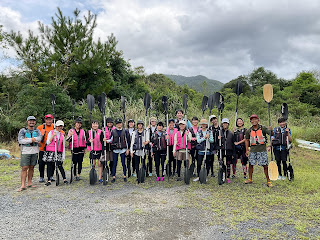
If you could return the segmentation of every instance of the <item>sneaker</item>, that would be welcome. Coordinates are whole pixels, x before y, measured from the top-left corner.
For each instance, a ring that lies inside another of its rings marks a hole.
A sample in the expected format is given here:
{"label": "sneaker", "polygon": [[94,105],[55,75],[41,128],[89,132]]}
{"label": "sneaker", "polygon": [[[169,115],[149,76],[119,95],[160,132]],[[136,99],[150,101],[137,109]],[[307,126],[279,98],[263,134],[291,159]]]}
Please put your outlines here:
{"label": "sneaker", "polygon": [[153,176],[152,175],[152,173],[149,173],[149,177]]}
{"label": "sneaker", "polygon": [[127,182],[127,178],[125,176],[124,181],[125,182]]}
{"label": "sneaker", "polygon": [[164,177],[162,177],[161,176],[160,181],[164,181]]}
{"label": "sneaker", "polygon": [[286,177],[284,176],[282,176],[282,180],[286,180]]}
{"label": "sneaker", "polygon": [[68,181],[66,180],[64,180],[64,184],[68,184]]}
{"label": "sneaker", "polygon": [[134,173],[131,175],[134,177],[136,177],[136,174]]}
{"label": "sneaker", "polygon": [[213,173],[212,172],[211,177],[215,177],[215,174]]}
{"label": "sneaker", "polygon": [[193,182],[199,181],[199,177],[198,177],[194,179]]}
{"label": "sneaker", "polygon": [[103,181],[103,179],[99,179],[99,183],[102,183]]}
{"label": "sneaker", "polygon": [[48,182],[44,185],[46,186],[50,186],[51,184],[51,182]]}
{"label": "sneaker", "polygon": [[157,177],[156,181],[159,181],[160,179],[160,177]]}
{"label": "sneaker", "polygon": [[194,172],[192,177],[197,177],[197,173],[196,175]]}
{"label": "sneaker", "polygon": [[43,183],[44,182],[44,178],[42,177],[40,177],[39,183]]}
{"label": "sneaker", "polygon": [[231,178],[233,179],[237,176],[234,175],[233,174]]}
{"label": "sneaker", "polygon": [[228,183],[232,183],[231,182],[229,178],[228,177],[226,182]]}
{"label": "sneaker", "polygon": [[115,182],[115,178],[113,178],[111,182],[112,183],[114,183]]}
{"label": "sneaker", "polygon": [[80,177],[76,177],[75,180],[76,181],[80,181]]}
{"label": "sneaker", "polygon": [[51,182],[55,182],[56,180],[52,177],[50,178]]}
{"label": "sneaker", "polygon": [[183,178],[179,177],[178,176],[177,181],[182,181],[182,179]]}
{"label": "sneaker", "polygon": [[245,174],[243,178],[246,179],[247,177]]}
{"label": "sneaker", "polygon": [[278,176],[277,180],[282,180],[282,176]]}

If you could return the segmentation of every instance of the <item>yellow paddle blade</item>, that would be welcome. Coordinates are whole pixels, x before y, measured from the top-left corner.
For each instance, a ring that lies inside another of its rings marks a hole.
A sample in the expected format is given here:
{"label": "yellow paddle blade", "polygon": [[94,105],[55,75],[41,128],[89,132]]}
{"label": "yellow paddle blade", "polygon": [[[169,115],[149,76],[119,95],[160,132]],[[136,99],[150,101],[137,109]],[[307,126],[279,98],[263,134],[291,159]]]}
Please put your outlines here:
{"label": "yellow paddle blade", "polygon": [[278,169],[277,165],[275,161],[271,161],[268,166],[269,174],[269,176],[270,180],[274,181],[278,179]]}
{"label": "yellow paddle blade", "polygon": [[271,101],[273,97],[273,88],[271,84],[265,84],[263,88],[263,93],[264,99],[267,103],[271,102]]}

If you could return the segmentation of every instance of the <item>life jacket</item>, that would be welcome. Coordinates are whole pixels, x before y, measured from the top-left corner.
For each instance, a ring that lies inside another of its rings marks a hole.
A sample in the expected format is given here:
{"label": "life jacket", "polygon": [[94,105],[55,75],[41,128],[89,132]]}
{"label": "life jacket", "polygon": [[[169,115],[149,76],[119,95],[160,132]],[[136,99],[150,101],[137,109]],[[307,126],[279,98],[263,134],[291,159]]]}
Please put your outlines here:
{"label": "life jacket", "polygon": [[[196,148],[197,150],[201,151],[205,151],[206,145],[206,140],[204,141],[200,142],[202,143],[197,143]],[[199,128],[198,133],[200,136],[200,138],[203,138],[204,136],[202,129],[200,129]],[[210,149],[210,146],[209,145],[207,151],[211,150]],[[208,129],[206,130],[207,132],[208,134]]]}
{"label": "life jacket", "polygon": [[[192,136],[192,138],[196,138],[196,134],[199,130],[201,128],[197,127],[196,132],[194,131],[193,126],[192,126],[189,131],[190,131],[190,132]],[[197,141],[196,140],[192,140],[191,143],[191,148],[195,148],[197,144]]]}
{"label": "life jacket", "polygon": [[152,147],[153,147],[153,151],[158,151],[165,150],[167,146],[166,138],[166,134],[163,130],[161,133],[161,136],[159,136],[158,131],[155,131],[155,132],[152,136],[151,140],[153,144]]}
{"label": "life jacket", "polygon": [[[102,132],[99,128],[96,132],[96,133],[93,140],[94,140],[93,143],[93,151],[101,151],[102,149],[102,145],[100,139],[100,137]],[[91,144],[87,146],[88,151],[91,151]],[[92,139],[91,134],[91,130],[89,130],[89,139]],[[93,130],[92,132],[94,132]]]}
{"label": "life jacket", "polygon": [[[177,151],[183,149],[185,149],[187,138],[187,136],[189,132],[190,131],[186,130],[185,131],[183,138],[182,138],[180,130],[179,132],[178,130],[176,134],[177,136],[177,140],[176,149]],[[191,146],[190,142],[187,142],[187,148],[190,149],[191,149]]]}
{"label": "life jacket", "polygon": [[227,129],[228,130],[224,130],[223,128],[222,132],[221,141],[221,149],[229,150],[233,150],[234,144],[233,135],[231,131]]}
{"label": "life jacket", "polygon": [[167,133],[169,137],[168,142],[169,144],[167,145],[171,146],[174,145],[174,136],[178,131],[178,129],[174,128],[172,135],[171,136],[170,128],[167,132]]}
{"label": "life jacket", "polygon": [[260,124],[257,130],[252,129],[254,128],[252,127],[250,127],[250,144],[251,146],[262,145],[266,143],[266,137],[263,133],[262,131],[262,127]]}
{"label": "life jacket", "polygon": [[135,138],[131,140],[134,141],[133,146],[133,150],[142,150],[143,148],[144,147],[142,142],[144,141],[142,140],[145,134],[145,133],[144,129],[141,134],[140,136],[137,129],[136,131],[135,129]]}
{"label": "life jacket", "polygon": [[[153,134],[157,129],[157,127],[155,127],[155,129],[152,133],[152,130],[151,125],[148,132],[149,134],[149,139],[151,139]],[[146,145],[145,148],[146,150],[150,150],[151,148],[151,143],[150,143]]]}
{"label": "life jacket", "polygon": [[274,135],[274,139],[272,141],[272,145],[282,145],[287,146],[287,138],[288,134],[285,130],[283,134],[280,127],[277,127],[275,130]]}
{"label": "life jacket", "polygon": [[[246,129],[244,128],[240,128],[242,129],[237,129],[234,133],[236,143],[237,142],[238,142],[242,141],[245,137]],[[239,145],[236,145],[240,147],[240,145],[243,146],[245,146],[245,143],[244,142]]]}
{"label": "life jacket", "polygon": [[[64,135],[61,131],[60,134],[60,139],[56,138],[56,141],[57,151],[61,153],[63,152]],[[51,143],[47,145],[46,146],[46,151],[55,152],[55,137],[54,137]],[[53,134],[54,132],[54,130],[49,131]]]}
{"label": "life jacket", "polygon": [[[31,130],[30,130],[27,128],[25,128],[25,130],[24,134],[25,138],[34,138],[38,137],[38,131],[35,130],[37,129]],[[30,147],[37,146],[37,143],[33,142],[35,143],[26,144],[23,146]]]}
{"label": "life jacket", "polygon": [[118,149],[124,149],[128,147],[128,143],[126,137],[126,130],[122,128],[120,136],[118,134],[117,129],[113,129],[112,132],[113,140],[111,145],[113,150]]}
{"label": "life jacket", "polygon": [[[77,132],[74,130],[76,129],[71,129],[70,128],[69,133],[71,132],[74,132],[73,139],[73,148],[86,147],[85,134],[84,130],[82,129],[80,129],[80,132],[78,136]],[[69,148],[72,148],[72,141],[70,141],[69,146]]]}
{"label": "life jacket", "polygon": [[113,131],[115,129],[114,125],[111,129],[111,130],[110,132],[108,127],[105,127],[104,131],[105,129],[105,136],[107,140],[109,140],[111,135],[112,129]]}
{"label": "life jacket", "polygon": [[209,128],[209,130],[211,130],[213,134],[213,136],[214,142],[212,143],[210,143],[210,149],[211,151],[216,150],[219,148],[219,139],[218,139],[220,127],[218,126],[216,129],[212,124]]}

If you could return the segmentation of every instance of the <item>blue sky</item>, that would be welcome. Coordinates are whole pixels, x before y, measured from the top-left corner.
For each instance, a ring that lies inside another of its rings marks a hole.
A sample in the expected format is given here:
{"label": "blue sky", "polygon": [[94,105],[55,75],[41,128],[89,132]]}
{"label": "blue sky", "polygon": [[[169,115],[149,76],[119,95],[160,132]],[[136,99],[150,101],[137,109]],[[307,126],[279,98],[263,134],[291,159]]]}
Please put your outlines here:
{"label": "blue sky", "polygon": [[[18,1],[0,0],[0,25],[4,26],[4,31],[21,31],[24,35],[28,29],[37,32],[38,21],[49,24],[59,5],[65,15],[71,15],[75,8],[79,8],[84,15],[88,9],[98,15],[98,26],[95,32],[95,39],[99,37],[103,40],[113,32],[119,42],[118,49],[123,50],[125,58],[130,60],[133,67],[144,66],[147,73],[181,74],[186,76],[203,75],[223,82],[227,82],[243,74],[247,74],[257,67],[262,66],[274,72],[280,77],[287,79],[293,78],[302,70],[318,70],[320,59],[320,16],[317,11],[320,7],[320,2],[313,0],[300,1],[290,0],[271,0],[267,1],[259,0],[204,0],[200,1],[186,0],[152,0],[148,1],[136,0],[112,0],[102,1],[92,0],[80,1],[24,0]],[[3,60],[0,52],[0,72],[9,66],[17,65],[15,60]],[[9,57],[14,58],[14,51],[9,49],[5,51]]]}

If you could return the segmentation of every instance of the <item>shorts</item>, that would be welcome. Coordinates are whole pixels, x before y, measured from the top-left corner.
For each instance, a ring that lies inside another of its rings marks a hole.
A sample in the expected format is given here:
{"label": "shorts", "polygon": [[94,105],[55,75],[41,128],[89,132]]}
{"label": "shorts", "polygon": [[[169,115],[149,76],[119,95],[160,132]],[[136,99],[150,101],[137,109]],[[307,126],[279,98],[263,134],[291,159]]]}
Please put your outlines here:
{"label": "shorts", "polygon": [[89,158],[95,160],[97,159],[100,160],[102,153],[102,151],[91,151],[89,155]]}
{"label": "shorts", "polygon": [[268,159],[267,152],[250,152],[249,157],[249,164],[252,165],[256,165],[257,163],[257,161],[259,166],[263,166],[268,165]]}
{"label": "shorts", "polygon": [[21,167],[26,166],[31,166],[29,165],[35,166],[37,163],[38,157],[38,153],[34,154],[21,154],[20,165]]}
{"label": "shorts", "polygon": [[[113,161],[113,152],[111,151],[107,151],[106,154],[106,161]],[[100,160],[100,162],[104,162],[105,161],[104,154],[102,154]]]}
{"label": "shorts", "polygon": [[[176,159],[182,161],[186,160],[186,152],[181,152],[177,151],[176,154]],[[188,152],[188,157],[189,161],[191,158],[189,157],[191,157],[189,153]]]}

